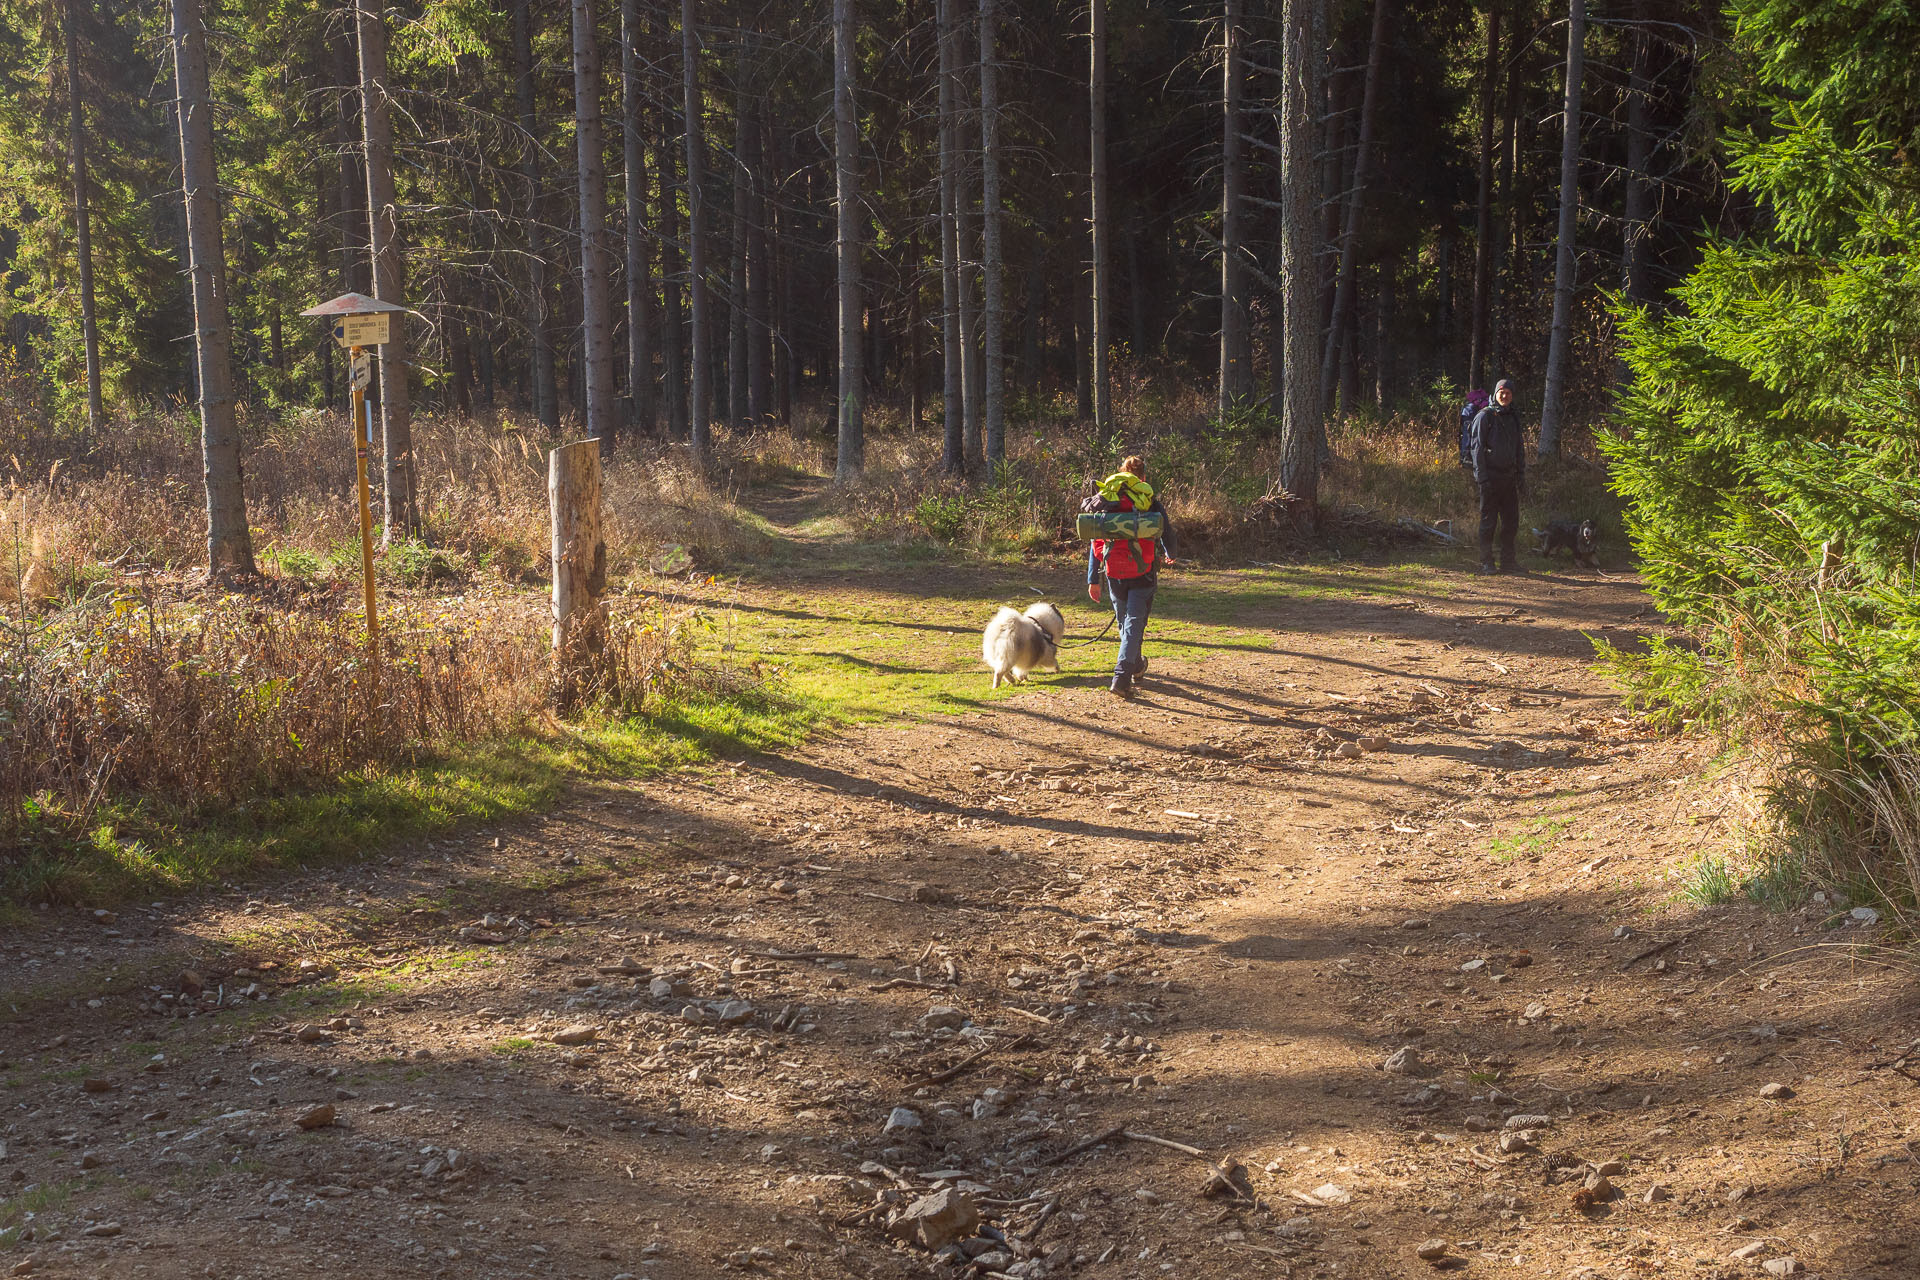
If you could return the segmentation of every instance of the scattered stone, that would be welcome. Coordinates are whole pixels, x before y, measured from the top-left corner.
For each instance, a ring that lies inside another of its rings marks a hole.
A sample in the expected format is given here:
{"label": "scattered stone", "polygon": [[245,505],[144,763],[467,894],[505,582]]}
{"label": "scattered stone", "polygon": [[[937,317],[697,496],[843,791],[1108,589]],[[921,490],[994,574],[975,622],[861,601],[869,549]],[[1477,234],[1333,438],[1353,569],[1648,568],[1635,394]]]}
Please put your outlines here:
{"label": "scattered stone", "polygon": [[1770,1275],[1778,1277],[1792,1276],[1802,1273],[1803,1268],[1796,1258],[1789,1256],[1767,1260],[1762,1264],[1765,1271]]}
{"label": "scattered stone", "polygon": [[1312,1198],[1326,1205],[1333,1206],[1343,1206],[1351,1203],[1353,1197],[1351,1191],[1332,1183],[1326,1183],[1315,1189],[1311,1194]]}
{"label": "scattered stone", "polygon": [[1791,1087],[1779,1082],[1770,1082],[1762,1087],[1758,1094],[1762,1099],[1778,1100],[1786,1100],[1795,1097],[1795,1091]]}
{"label": "scattered stone", "polygon": [[1608,1160],[1596,1166],[1595,1173],[1600,1176],[1607,1177],[1618,1177],[1627,1173],[1627,1163],[1621,1160]]}
{"label": "scattered stone", "polygon": [[1333,754],[1337,759],[1349,760],[1361,758],[1364,754],[1363,749],[1355,742],[1342,742],[1334,749]]}
{"label": "scattered stone", "polygon": [[1391,745],[1391,739],[1381,735],[1368,735],[1358,738],[1357,745],[1363,750],[1369,752],[1382,752],[1388,750]]}
{"label": "scattered stone", "polygon": [[888,1223],[886,1231],[897,1239],[918,1244],[931,1251],[937,1251],[969,1236],[978,1228],[982,1220],[979,1209],[969,1194],[956,1188],[946,1188],[916,1200]]}
{"label": "scattered stone", "polygon": [[1727,1200],[1729,1204],[1736,1204],[1751,1198],[1755,1195],[1755,1189],[1748,1183],[1734,1188],[1728,1193]]}
{"label": "scattered stone", "polygon": [[122,1232],[122,1226],[116,1222],[104,1222],[95,1224],[84,1229],[82,1235],[89,1237],[102,1238],[110,1238],[119,1236]]}
{"label": "scattered stone", "polygon": [[1656,1183],[1647,1187],[1642,1197],[1643,1203],[1651,1204],[1664,1202],[1672,1198],[1671,1190],[1663,1184]]}
{"label": "scattered stone", "polygon": [[917,1113],[906,1107],[894,1107],[883,1127],[883,1133],[917,1130],[923,1128],[923,1121]]}
{"label": "scattered stone", "polygon": [[1462,1121],[1462,1127],[1469,1132],[1489,1132],[1495,1130],[1498,1126],[1495,1121],[1484,1116],[1478,1115],[1469,1115]]}
{"label": "scattered stone", "polygon": [[1399,927],[1408,930],[1418,930],[1430,927],[1430,919],[1419,917],[1403,920]]}
{"label": "scattered stone", "polygon": [[1483,958],[1478,958],[1465,962],[1459,966],[1461,972],[1473,973],[1485,968],[1487,961]]}
{"label": "scattered stone", "polygon": [[550,1038],[553,1043],[568,1046],[589,1045],[597,1039],[598,1029],[591,1025],[579,1024],[567,1027],[553,1034]]}
{"label": "scattered stone", "polygon": [[683,993],[676,990],[676,983],[665,977],[654,977],[649,984],[649,993],[653,999],[664,1000]]}
{"label": "scattered stone", "polygon": [[320,1027],[311,1023],[299,1023],[289,1029],[298,1042],[304,1044],[313,1044],[325,1038],[325,1031]]}
{"label": "scattered stone", "polygon": [[1552,1127],[1552,1117],[1542,1114],[1517,1113],[1507,1116],[1503,1127],[1508,1130],[1542,1129]]}
{"label": "scattered stone", "polygon": [[309,1131],[330,1126],[335,1123],[337,1116],[336,1108],[331,1104],[320,1104],[301,1114],[295,1122],[300,1129]]}
{"label": "scattered stone", "polygon": [[1415,1247],[1414,1251],[1417,1258],[1431,1262],[1439,1260],[1446,1255],[1448,1247],[1447,1241],[1440,1238],[1432,1238],[1423,1241]]}
{"label": "scattered stone", "polygon": [[1733,1250],[1728,1255],[1730,1259],[1737,1261],[1746,1261],[1755,1259],[1768,1250],[1765,1241],[1752,1241]]}
{"label": "scattered stone", "polygon": [[1419,1076],[1425,1074],[1427,1068],[1425,1063],[1413,1046],[1409,1045],[1398,1049],[1385,1060],[1382,1069],[1391,1074],[1413,1076]]}
{"label": "scattered stone", "polygon": [[920,904],[935,905],[946,902],[949,896],[945,890],[937,886],[921,882],[913,882],[907,886],[907,900]]}
{"label": "scattered stone", "polygon": [[1311,1234],[1312,1226],[1312,1218],[1303,1215],[1291,1218],[1276,1229],[1277,1234],[1283,1238],[1292,1239],[1301,1239]]}
{"label": "scattered stone", "polygon": [[1501,1133],[1498,1143],[1500,1151],[1504,1154],[1515,1154],[1535,1150],[1535,1144],[1530,1130],[1508,1130]]}
{"label": "scattered stone", "polygon": [[82,1083],[83,1091],[89,1093],[104,1093],[112,1090],[116,1087],[112,1081],[102,1078],[85,1078]]}
{"label": "scattered stone", "polygon": [[724,1026],[738,1026],[750,1021],[754,1013],[754,1006],[749,1002],[742,1000],[728,1000],[719,1005],[716,1011],[717,1021]]}
{"label": "scattered stone", "polygon": [[[1850,917],[1855,923],[1864,927],[1870,927],[1878,924],[1880,920],[1880,913],[1876,908],[1862,906],[1853,908],[1850,913]],[[1791,1272],[1781,1272],[1780,1274],[1791,1274]]]}
{"label": "scattered stone", "polygon": [[1593,1203],[1605,1203],[1614,1199],[1619,1193],[1606,1176],[1596,1171],[1588,1175],[1583,1184],[1583,1189],[1589,1193]]}
{"label": "scattered stone", "polygon": [[1528,1004],[1523,1012],[1522,1017],[1530,1022],[1539,1020],[1547,1016],[1548,1008],[1544,1003],[1537,1001]]}
{"label": "scattered stone", "polygon": [[94,1152],[86,1152],[82,1156],[78,1166],[85,1171],[102,1167],[106,1162],[104,1158]]}
{"label": "scattered stone", "polygon": [[920,1025],[927,1030],[949,1029],[958,1030],[963,1027],[967,1019],[963,1011],[955,1007],[942,1005],[930,1007],[929,1012],[920,1019]]}
{"label": "scattered stone", "polygon": [[1506,957],[1506,963],[1509,968],[1516,969],[1530,967],[1533,961],[1530,951],[1523,949],[1512,953]]}

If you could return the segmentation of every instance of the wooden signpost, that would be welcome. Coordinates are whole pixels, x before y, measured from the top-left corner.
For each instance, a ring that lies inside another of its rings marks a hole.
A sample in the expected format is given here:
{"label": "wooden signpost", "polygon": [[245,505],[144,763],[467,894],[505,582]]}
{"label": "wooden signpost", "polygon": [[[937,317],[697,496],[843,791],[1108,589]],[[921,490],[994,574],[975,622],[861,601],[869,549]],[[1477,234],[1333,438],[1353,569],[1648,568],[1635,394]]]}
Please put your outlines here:
{"label": "wooden signpost", "polygon": [[370,686],[376,703],[378,698],[379,660],[369,477],[369,457],[373,440],[372,410],[364,395],[373,375],[370,356],[363,348],[385,344],[390,340],[393,313],[405,311],[403,306],[357,293],[348,293],[302,312],[304,316],[330,319],[333,338],[350,352],[349,372],[351,411],[354,428],[366,626],[370,660]]}

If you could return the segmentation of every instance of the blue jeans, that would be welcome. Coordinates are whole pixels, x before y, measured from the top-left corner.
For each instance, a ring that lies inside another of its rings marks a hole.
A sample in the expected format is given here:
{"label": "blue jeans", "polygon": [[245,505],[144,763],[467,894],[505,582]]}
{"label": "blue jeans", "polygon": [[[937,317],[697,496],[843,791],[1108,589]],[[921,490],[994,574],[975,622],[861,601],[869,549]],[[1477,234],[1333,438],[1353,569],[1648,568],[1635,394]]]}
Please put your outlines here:
{"label": "blue jeans", "polygon": [[1150,578],[1108,580],[1108,589],[1118,625],[1120,642],[1115,675],[1131,677],[1141,669],[1141,650],[1156,588],[1156,582]]}

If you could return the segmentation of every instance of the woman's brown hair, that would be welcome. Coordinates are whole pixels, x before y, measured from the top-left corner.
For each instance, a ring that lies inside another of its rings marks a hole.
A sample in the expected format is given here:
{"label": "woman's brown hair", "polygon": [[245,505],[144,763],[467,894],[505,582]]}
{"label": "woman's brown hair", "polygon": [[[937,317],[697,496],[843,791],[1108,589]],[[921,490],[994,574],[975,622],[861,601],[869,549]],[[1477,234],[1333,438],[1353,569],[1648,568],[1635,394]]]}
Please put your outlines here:
{"label": "woman's brown hair", "polygon": [[1122,459],[1119,465],[1119,471],[1144,479],[1144,461],[1139,455],[1129,455]]}

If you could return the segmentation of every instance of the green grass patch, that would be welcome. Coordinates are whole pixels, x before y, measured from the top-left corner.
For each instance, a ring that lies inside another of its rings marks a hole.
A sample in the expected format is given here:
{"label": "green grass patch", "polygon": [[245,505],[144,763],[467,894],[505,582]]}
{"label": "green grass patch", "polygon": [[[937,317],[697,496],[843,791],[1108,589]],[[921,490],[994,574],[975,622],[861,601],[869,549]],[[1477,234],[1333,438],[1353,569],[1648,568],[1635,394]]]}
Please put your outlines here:
{"label": "green grass patch", "polygon": [[640,777],[747,753],[797,744],[820,718],[810,702],[754,687],[736,695],[690,698],[663,705],[644,719],[604,720],[496,742],[459,746],[406,766],[357,773],[327,787],[256,797],[212,813],[173,813],[155,799],[104,805],[89,836],[81,842],[62,837],[51,822],[0,868],[0,909],[14,913],[41,901],[97,903],[183,891],[276,868],[351,860],[398,841],[440,835],[464,824],[494,822],[552,807],[571,780],[584,777]]}
{"label": "green grass patch", "polygon": [[1542,854],[1552,847],[1571,824],[1572,819],[1567,817],[1543,817],[1534,820],[1519,833],[1490,840],[1487,849],[1489,857],[1497,863],[1506,864],[1524,857],[1534,857]]}
{"label": "green grass patch", "polygon": [[521,1037],[512,1037],[497,1043],[490,1047],[490,1052],[497,1055],[511,1057],[530,1051],[535,1047],[535,1042],[529,1038]]}

